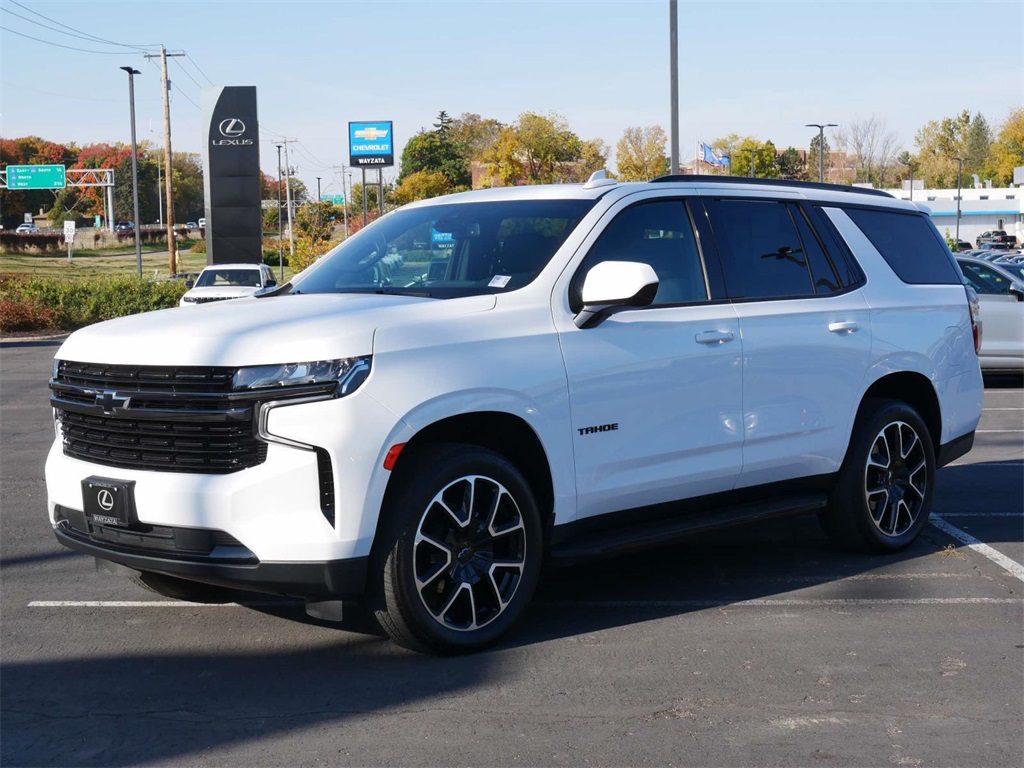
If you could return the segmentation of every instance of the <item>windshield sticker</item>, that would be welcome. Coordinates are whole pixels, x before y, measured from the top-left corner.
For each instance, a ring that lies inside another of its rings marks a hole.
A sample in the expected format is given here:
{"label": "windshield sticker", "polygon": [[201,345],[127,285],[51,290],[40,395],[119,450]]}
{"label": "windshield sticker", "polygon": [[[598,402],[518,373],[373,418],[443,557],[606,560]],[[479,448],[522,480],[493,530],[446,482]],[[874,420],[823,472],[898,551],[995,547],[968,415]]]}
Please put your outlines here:
{"label": "windshield sticker", "polygon": [[495,275],[488,284],[488,287],[493,287],[504,288],[509,282],[512,276],[502,275]]}

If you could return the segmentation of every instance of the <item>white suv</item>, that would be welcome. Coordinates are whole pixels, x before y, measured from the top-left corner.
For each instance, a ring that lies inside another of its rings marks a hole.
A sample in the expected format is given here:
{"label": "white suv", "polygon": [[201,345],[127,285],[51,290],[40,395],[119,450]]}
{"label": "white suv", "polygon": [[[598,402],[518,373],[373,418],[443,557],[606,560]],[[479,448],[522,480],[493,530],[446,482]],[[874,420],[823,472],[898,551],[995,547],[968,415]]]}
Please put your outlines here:
{"label": "white suv", "polygon": [[178,305],[183,307],[251,296],[267,288],[276,286],[277,282],[268,266],[264,264],[240,263],[212,265],[205,267],[189,290],[182,297]]}
{"label": "white suv", "polygon": [[937,468],[970,450],[982,407],[977,318],[957,265],[929,219],[917,207],[872,190],[718,177],[668,177],[649,183],[617,183],[598,174],[587,184],[486,190],[419,202],[394,211],[355,235],[296,279],[261,297],[121,318],[76,331],[58,351],[50,387],[58,432],[46,466],[50,519],[61,544],[135,571],[135,578],[161,594],[194,599],[215,584],[303,597],[314,615],[336,616],[343,600],[365,599],[394,641],[419,651],[456,652],[480,648],[504,634],[530,600],[543,563],[630,549],[745,520],[814,511],[839,545],[885,553],[909,546],[927,523]]}

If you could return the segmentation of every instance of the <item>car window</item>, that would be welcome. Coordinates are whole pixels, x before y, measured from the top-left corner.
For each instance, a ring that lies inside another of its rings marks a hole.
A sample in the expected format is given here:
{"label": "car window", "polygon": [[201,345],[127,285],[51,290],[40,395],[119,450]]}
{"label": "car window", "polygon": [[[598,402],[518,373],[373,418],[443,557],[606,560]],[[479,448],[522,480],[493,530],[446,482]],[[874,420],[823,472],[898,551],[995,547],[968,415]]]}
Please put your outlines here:
{"label": "car window", "polygon": [[821,241],[813,230],[803,211],[798,206],[791,206],[790,211],[798,230],[811,272],[815,293],[820,294],[829,294],[839,292],[843,287],[835,268]]}
{"label": "car window", "polygon": [[515,290],[532,282],[596,201],[590,200],[508,200],[473,203],[444,203],[400,209],[378,220],[341,244],[292,281],[294,293],[351,292],[402,293],[440,298],[487,294]]}
{"label": "car window", "polygon": [[259,271],[255,269],[216,269],[203,271],[196,283],[196,287],[224,286],[260,287],[260,278]]}
{"label": "car window", "polygon": [[808,258],[787,205],[779,201],[759,200],[707,199],[705,203],[722,263],[729,297],[735,299],[760,299],[807,296],[815,293],[808,264]]}
{"label": "car window", "polygon": [[902,281],[909,284],[955,284],[960,282],[951,254],[932,223],[925,215],[895,211],[853,208],[843,208]]}
{"label": "car window", "polygon": [[1009,294],[1012,281],[1005,276],[993,270],[983,266],[961,261],[960,266],[967,283],[980,294],[1001,295]]}
{"label": "car window", "polygon": [[574,282],[571,304],[575,307],[581,306],[580,294],[586,273],[596,265],[606,261],[621,261],[647,263],[653,268],[659,279],[658,291],[653,302],[654,306],[697,302],[707,300],[708,294],[707,282],[693,228],[682,200],[663,200],[634,205],[621,212],[608,224],[587,254]]}

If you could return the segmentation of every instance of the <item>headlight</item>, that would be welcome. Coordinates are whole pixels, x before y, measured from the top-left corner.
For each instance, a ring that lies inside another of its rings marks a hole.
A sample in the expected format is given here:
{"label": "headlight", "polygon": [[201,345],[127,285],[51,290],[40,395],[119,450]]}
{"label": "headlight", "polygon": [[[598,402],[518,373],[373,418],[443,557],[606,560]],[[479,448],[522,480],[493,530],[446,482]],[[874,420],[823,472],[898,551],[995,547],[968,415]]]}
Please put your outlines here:
{"label": "headlight", "polygon": [[233,380],[233,389],[239,390],[276,389],[276,388],[333,383],[337,385],[334,394],[338,396],[349,394],[360,386],[370,373],[371,356],[335,360],[267,365],[238,368]]}

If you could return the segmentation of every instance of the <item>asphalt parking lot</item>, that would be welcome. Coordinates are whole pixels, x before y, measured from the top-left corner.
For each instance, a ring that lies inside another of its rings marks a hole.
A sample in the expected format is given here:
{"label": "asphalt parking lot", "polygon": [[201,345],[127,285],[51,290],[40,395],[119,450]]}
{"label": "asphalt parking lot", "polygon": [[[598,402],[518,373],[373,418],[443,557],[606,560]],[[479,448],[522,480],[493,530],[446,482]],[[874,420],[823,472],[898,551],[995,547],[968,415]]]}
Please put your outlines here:
{"label": "asphalt parking lot", "polygon": [[59,548],[46,520],[43,462],[53,436],[46,385],[55,344],[1,343],[0,350],[0,761],[4,766],[151,764],[239,766],[276,765],[346,765],[1022,766],[1024,759],[1024,397],[1017,381],[990,381],[975,450],[939,474],[935,521],[912,548],[895,556],[861,557],[832,550],[812,517],[729,531],[652,552],[550,572],[518,629],[496,649],[470,657],[438,659],[406,653],[376,634],[365,617],[352,613],[342,628],[308,619],[299,606],[272,600],[205,606],[167,602],[122,579],[96,574],[92,560]]}

